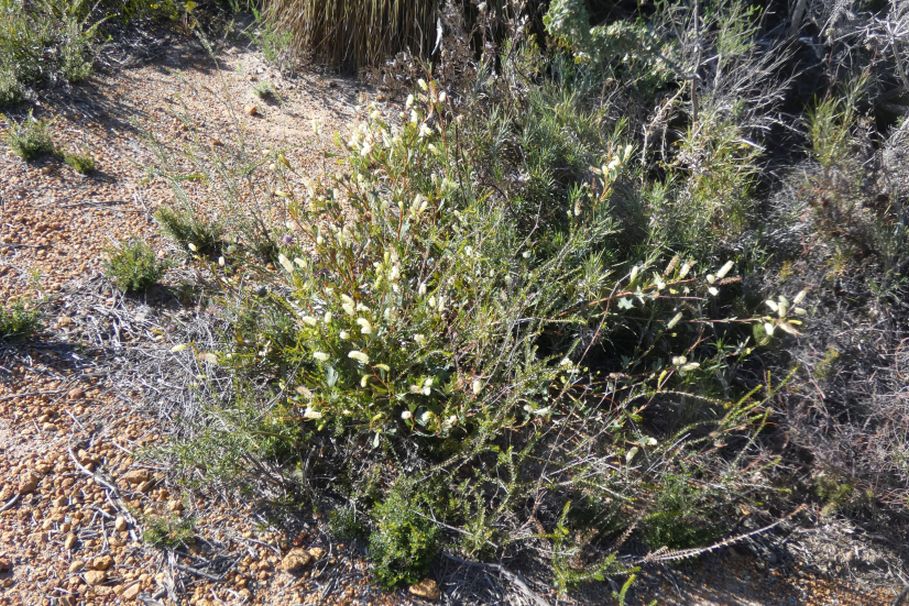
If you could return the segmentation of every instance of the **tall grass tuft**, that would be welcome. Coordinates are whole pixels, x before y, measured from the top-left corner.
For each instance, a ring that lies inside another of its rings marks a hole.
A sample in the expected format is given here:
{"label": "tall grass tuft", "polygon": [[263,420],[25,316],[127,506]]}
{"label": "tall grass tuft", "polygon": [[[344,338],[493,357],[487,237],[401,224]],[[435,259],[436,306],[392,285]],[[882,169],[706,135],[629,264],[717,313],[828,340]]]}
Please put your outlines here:
{"label": "tall grass tuft", "polygon": [[340,67],[351,68],[377,63],[398,51],[408,49],[421,55],[431,51],[436,35],[436,23],[442,2],[438,0],[269,0],[266,4],[266,15],[277,29],[291,33],[294,45],[310,54],[315,58]]}

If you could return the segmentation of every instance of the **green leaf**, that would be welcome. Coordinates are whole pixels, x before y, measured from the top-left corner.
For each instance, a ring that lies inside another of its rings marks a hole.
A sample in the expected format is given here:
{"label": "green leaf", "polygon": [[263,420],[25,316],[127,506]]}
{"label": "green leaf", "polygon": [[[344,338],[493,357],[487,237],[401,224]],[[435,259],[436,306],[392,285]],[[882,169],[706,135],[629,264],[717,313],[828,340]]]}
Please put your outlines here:
{"label": "green leaf", "polygon": [[339,376],[338,371],[332,366],[327,366],[325,370],[326,374],[326,382],[328,387],[334,387],[337,383]]}

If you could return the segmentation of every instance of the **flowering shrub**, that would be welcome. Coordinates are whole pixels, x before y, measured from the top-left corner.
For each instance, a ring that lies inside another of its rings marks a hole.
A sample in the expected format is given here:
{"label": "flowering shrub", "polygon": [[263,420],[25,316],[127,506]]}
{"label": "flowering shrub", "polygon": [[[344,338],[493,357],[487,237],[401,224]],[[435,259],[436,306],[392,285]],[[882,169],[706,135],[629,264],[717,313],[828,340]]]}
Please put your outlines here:
{"label": "flowering shrub", "polygon": [[[547,543],[560,585],[582,580],[584,543],[571,538],[575,530],[597,528],[604,546],[624,529],[656,547],[688,545],[726,530],[715,514],[760,485],[752,476],[762,465],[718,456],[724,440],[759,432],[766,417],[759,386],[749,391],[730,382],[731,369],[753,353],[752,324],[765,344],[776,330],[793,333],[797,324],[784,297],[768,303],[775,315],[728,318],[734,298],[723,293],[738,286],[732,261],[700,271],[696,263],[652,249],[643,259],[627,243],[629,227],[619,211],[635,152],[618,129],[600,152],[602,161],[567,182],[548,181],[548,208],[526,203],[540,195],[540,183],[523,178],[527,167],[512,155],[491,153],[488,132],[504,127],[495,116],[452,105],[439,83],[422,81],[395,121],[374,112],[347,140],[347,168],[329,181],[297,191],[287,159],[276,162],[276,196],[286,201],[288,217],[269,289],[244,290],[247,273],[233,271],[230,253],[215,268],[240,294],[230,346],[219,352],[198,352],[204,361],[229,367],[254,396],[255,422],[243,425],[232,413],[222,417],[236,437],[245,431],[258,454],[288,463],[301,456],[311,462],[307,484],[321,495],[366,501],[375,515],[399,508],[401,498],[463,532],[461,548],[469,554],[521,550]],[[373,554],[385,581],[410,580],[436,551],[438,540],[408,538],[377,523]],[[515,138],[551,136],[530,117],[505,122]],[[384,506],[387,491],[404,479],[419,487],[431,482],[438,490],[389,497],[398,505]],[[550,535],[518,533],[516,523],[530,515],[561,530]],[[394,553],[409,553],[416,567],[406,574],[393,572]],[[685,512],[688,531],[673,532],[674,516],[663,504]],[[752,478],[752,488],[724,492],[720,487],[741,481],[744,474]],[[596,574],[621,568],[612,557],[592,567]],[[322,465],[333,480],[319,489]],[[430,514],[418,521],[434,528]]]}
{"label": "flowering shrub", "polygon": [[[696,279],[691,265],[675,259],[665,270],[656,268],[656,259],[610,268],[603,252],[619,228],[610,212],[610,191],[633,153],[631,146],[617,145],[595,172],[596,180],[577,189],[565,211],[569,219],[564,229],[524,233],[504,200],[498,200],[495,191],[464,183],[470,176],[470,151],[455,147],[458,128],[450,125],[444,95],[431,82],[417,100],[408,100],[408,119],[397,129],[375,115],[350,138],[351,170],[326,188],[291,200],[291,227],[296,248],[284,250],[278,259],[288,287],[286,312],[292,320],[292,335],[281,353],[282,374],[301,419],[318,428],[351,423],[372,433],[375,445],[386,435],[417,433],[439,437],[469,435],[491,420],[512,428],[556,412],[566,394],[590,380],[590,369],[581,370],[593,345],[602,343],[629,318],[645,313],[667,314],[660,348],[666,355],[686,320],[697,319],[733,265],[725,264],[710,281]],[[272,343],[248,342],[240,334],[234,363],[255,362]],[[687,361],[677,372],[694,372],[699,363]],[[595,342],[583,342],[588,331],[600,332]]]}

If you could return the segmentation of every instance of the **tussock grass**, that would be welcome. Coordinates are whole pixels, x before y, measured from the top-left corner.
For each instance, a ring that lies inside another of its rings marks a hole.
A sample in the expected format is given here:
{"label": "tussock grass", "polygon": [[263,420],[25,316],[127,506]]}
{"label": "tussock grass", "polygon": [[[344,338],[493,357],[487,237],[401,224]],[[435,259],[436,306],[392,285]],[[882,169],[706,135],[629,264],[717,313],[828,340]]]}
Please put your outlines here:
{"label": "tussock grass", "polygon": [[377,64],[400,50],[409,49],[420,54],[426,54],[431,50],[436,34],[436,24],[442,0],[270,0],[266,3],[265,16],[278,30],[290,33],[296,46],[310,53],[316,58],[338,66],[354,67]]}

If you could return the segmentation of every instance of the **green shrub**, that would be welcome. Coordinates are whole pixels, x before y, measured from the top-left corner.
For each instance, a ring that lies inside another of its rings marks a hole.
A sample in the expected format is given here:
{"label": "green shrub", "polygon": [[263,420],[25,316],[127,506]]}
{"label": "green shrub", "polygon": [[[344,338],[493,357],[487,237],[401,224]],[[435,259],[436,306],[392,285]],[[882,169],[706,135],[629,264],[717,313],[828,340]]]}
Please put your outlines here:
{"label": "green shrub", "polygon": [[158,260],[152,248],[146,243],[140,240],[129,240],[110,251],[106,267],[106,273],[108,277],[118,288],[127,293],[134,293],[146,291],[158,282],[165,270],[164,264]]}
{"label": "green shrub", "polygon": [[152,515],[142,521],[145,527],[142,534],[143,541],[155,547],[165,549],[173,549],[179,547],[185,547],[194,541],[195,533],[195,522],[193,518],[173,515]]}
{"label": "green shrub", "polygon": [[102,31],[108,21],[126,23],[148,20],[183,22],[192,28],[199,25],[197,15],[203,11],[232,13],[244,11],[252,7],[251,0],[200,0],[196,2],[180,0],[103,0],[95,2],[88,0],[0,0],[0,107],[21,101],[31,89],[54,84],[59,81],[78,82],[91,75],[98,40],[108,33],[120,33],[114,28]]}
{"label": "green shrub", "polygon": [[217,223],[198,216],[191,211],[164,206],[157,210],[154,216],[164,234],[169,237],[186,250],[194,254],[212,257],[216,257],[221,251],[224,245],[223,238],[223,228]]}
{"label": "green shrub", "polygon": [[[266,19],[264,14],[253,6],[253,13],[256,19],[256,26],[248,37],[257,45],[266,61],[283,69],[289,66],[294,54],[292,44],[294,37],[292,30],[288,29],[285,24],[277,25],[272,20]],[[268,6],[273,10],[281,10],[276,3],[272,3]]]}
{"label": "green shrub", "polygon": [[547,33],[558,47],[570,53],[574,61],[606,70],[615,76],[633,82],[639,93],[648,95],[671,80],[673,76],[672,64],[664,59],[676,55],[673,42],[662,40],[640,21],[619,20],[603,25],[591,25],[590,15],[584,2],[573,0],[553,0],[543,18],[543,23]]}
{"label": "green shrub", "polygon": [[[274,206],[243,225],[232,216],[225,225],[225,269],[217,269],[227,329],[218,344],[196,354],[236,395],[208,396],[197,438],[182,445],[185,462],[251,487],[271,468],[316,501],[357,503],[359,516],[347,509],[332,516],[339,533],[358,522],[371,529],[370,556],[383,584],[417,580],[437,549],[496,561],[549,562],[556,589],[627,574],[634,564],[692,558],[726,535],[748,509],[742,532],[758,529],[760,511],[782,511],[810,499],[843,516],[892,509],[900,520],[909,500],[905,410],[907,254],[907,122],[884,126],[894,93],[895,53],[865,53],[854,31],[823,39],[841,48],[813,66],[840,87],[842,60],[870,78],[840,99],[790,83],[787,75],[809,55],[792,56],[776,15],[739,1],[704,1],[698,20],[685,1],[613,8],[603,24],[582,0],[558,0],[544,19],[547,49],[518,33],[499,48],[486,30],[474,34],[492,54],[451,66],[450,55],[476,57],[475,47],[452,50],[450,36],[432,68],[445,79],[420,83],[398,116],[373,112],[349,138],[341,173],[301,188],[302,175],[277,154],[237,162],[192,158],[213,195],[240,213],[245,199],[274,201]],[[332,28],[331,6],[289,2],[282,18],[301,40]],[[324,56],[343,62],[351,57],[336,37],[322,36]],[[345,37],[376,15],[366,11],[330,34]],[[793,119],[797,101],[815,109]],[[822,471],[831,481],[799,482]],[[892,527],[909,536],[904,520]]]}
{"label": "green shrub", "polygon": [[14,153],[25,161],[32,161],[45,156],[53,156],[57,154],[56,147],[52,139],[49,122],[45,120],[35,118],[30,111],[28,115],[21,123],[10,120],[11,125],[4,135],[4,139]]}
{"label": "green shrub", "polygon": [[[553,561],[566,583],[621,572],[608,541],[628,531],[657,547],[697,545],[726,531],[723,514],[761,485],[744,483],[743,459],[719,457],[712,448],[717,435],[749,441],[764,427],[766,395],[729,379],[734,367],[752,355],[751,324],[777,336],[796,331],[799,321],[788,302],[771,314],[731,313],[733,262],[702,268],[660,249],[640,246],[649,222],[630,184],[637,178],[634,154],[621,123],[611,122],[582,92],[568,92],[581,76],[568,76],[523,95],[501,98],[491,107],[472,105],[454,110],[436,82],[422,82],[399,127],[376,112],[350,137],[345,171],[310,190],[296,192],[276,162],[266,180],[276,180],[288,204],[290,237],[281,244],[276,275],[255,262],[243,234],[226,260],[245,267],[243,274],[226,272],[231,328],[222,350],[209,355],[230,372],[243,394],[226,406],[208,410],[241,453],[279,463],[317,495],[319,471],[334,478],[329,489],[350,499],[373,501],[370,552],[379,578],[387,585],[417,579],[445,536],[440,527],[458,528],[460,547],[493,557],[530,546],[530,540],[512,541],[513,521],[537,515],[546,529],[559,525],[564,504],[577,503],[562,532],[535,538],[560,553]],[[429,497],[368,469],[386,469],[412,486],[441,485],[444,498]],[[586,439],[597,447],[581,471],[572,464]],[[321,454],[306,476],[293,472],[314,448]],[[267,287],[246,286],[257,264]],[[587,550],[577,536],[598,536],[598,548]],[[716,490],[694,490],[705,477],[715,478]],[[748,462],[752,474],[770,462],[758,457]],[[682,515],[686,531],[671,532],[672,519]],[[528,508],[535,497],[546,502],[534,515]]]}
{"label": "green shrub", "polygon": [[15,73],[7,66],[0,65],[0,107],[12,105],[22,100],[23,96],[23,91],[21,86]]}
{"label": "green shrub", "polygon": [[0,0],[0,14],[4,15],[0,23],[0,105],[19,101],[28,88],[61,79],[72,82],[83,80],[91,71],[94,41],[102,20],[92,11],[92,4],[84,0],[76,0],[23,2],[19,0]]}
{"label": "green shrub", "polygon": [[66,152],[63,156],[63,161],[79,174],[86,175],[92,173],[96,167],[96,163],[94,159],[91,155],[82,153],[76,153]]}
{"label": "green shrub", "polygon": [[279,98],[274,88],[270,82],[260,82],[255,85],[254,90],[257,97],[268,103],[278,103]]}
{"label": "green shrub", "polygon": [[366,529],[358,517],[355,507],[351,506],[345,506],[340,508],[332,510],[329,515],[329,528],[333,537],[341,541],[351,541],[365,537],[367,534]]}
{"label": "green shrub", "polygon": [[863,89],[867,84],[867,78],[861,77],[853,82],[841,96],[829,96],[819,101],[808,113],[808,133],[814,157],[823,168],[828,170],[837,164],[841,165],[851,157],[855,142],[854,131],[857,119],[857,103]]}
{"label": "green shrub", "polygon": [[718,524],[711,511],[711,505],[722,500],[719,495],[711,494],[712,488],[684,471],[678,475],[668,474],[663,478],[654,498],[652,510],[643,520],[644,538],[653,550],[664,546],[672,548],[688,547],[694,545],[706,545],[720,537],[725,529],[723,524]]}
{"label": "green shrub", "polygon": [[401,584],[413,584],[425,577],[431,563],[439,549],[439,529],[433,524],[427,504],[428,496],[407,482],[397,482],[385,499],[374,507],[373,514],[376,527],[369,537],[369,555],[376,578],[383,585],[388,588]]}
{"label": "green shrub", "polygon": [[0,306],[0,341],[9,341],[27,338],[40,329],[40,312],[35,308],[28,308],[21,300],[8,305]]}
{"label": "green shrub", "polygon": [[214,17],[246,12],[254,9],[256,4],[254,0],[102,0],[99,4],[100,11],[109,18],[119,20],[126,23],[133,23],[145,21],[170,22],[180,22],[195,29],[201,25],[200,21],[210,23]]}

